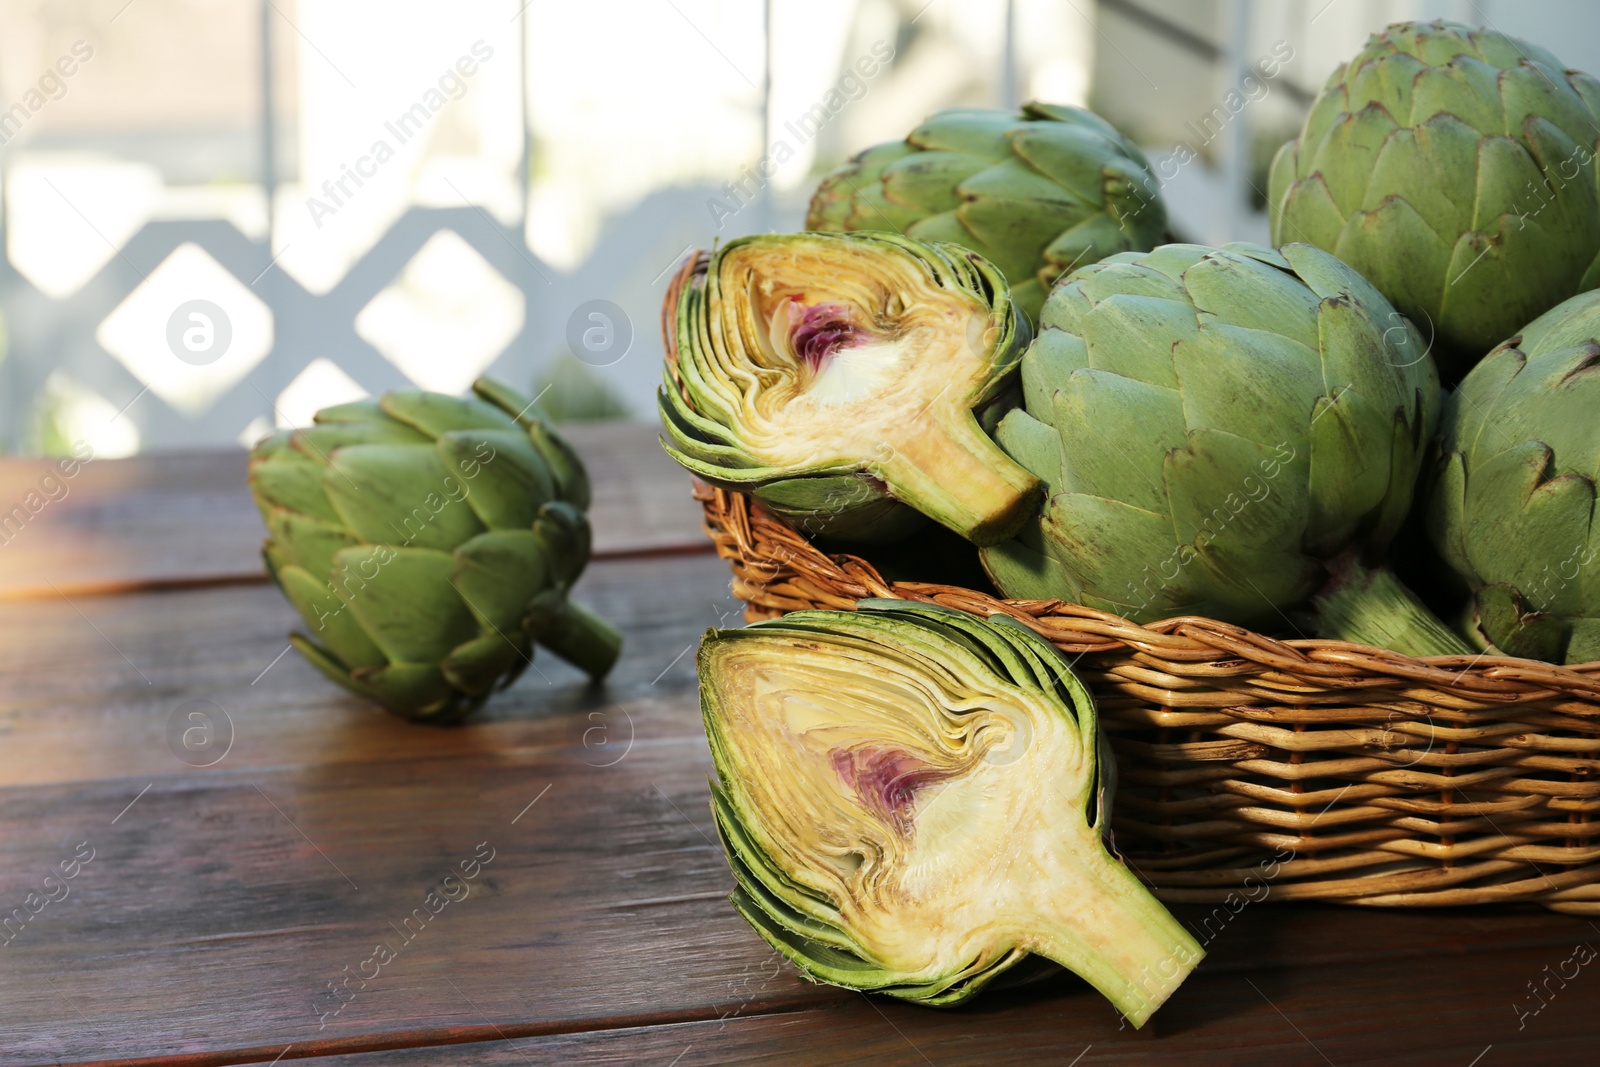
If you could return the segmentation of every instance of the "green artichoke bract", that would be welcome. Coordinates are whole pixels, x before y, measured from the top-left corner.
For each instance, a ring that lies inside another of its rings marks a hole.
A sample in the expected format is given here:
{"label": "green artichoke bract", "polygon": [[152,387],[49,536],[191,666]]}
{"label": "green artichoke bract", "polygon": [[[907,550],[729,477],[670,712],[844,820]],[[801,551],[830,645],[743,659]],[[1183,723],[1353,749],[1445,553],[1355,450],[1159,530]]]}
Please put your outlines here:
{"label": "green artichoke bract", "polygon": [[889,230],[923,240],[956,243],[983,254],[1011,280],[1013,300],[1034,321],[1052,284],[1072,267],[1128,250],[1147,250],[1163,240],[1168,217],[1149,163],[1137,147],[1097,114],[1075,107],[1029,102],[1020,113],[980,108],[952,108],[935,113],[902,141],[871,147],[825,178],[811,199],[806,228],[827,231]]}
{"label": "green artichoke bract", "polygon": [[1036,506],[1038,481],[995,446],[975,416],[1011,384],[1029,331],[1012,306],[1003,277],[981,257],[953,246],[924,244],[895,234],[801,234],[744,237],[692,260],[669,290],[662,311],[669,355],[660,403],[668,453],[707,482],[747,492],[807,532],[865,542],[894,540],[909,533],[925,514],[979,545],[1009,536]]}
{"label": "green artichoke bract", "polygon": [[716,772],[712,809],[737,883],[732,902],[765,940],[815,980],[937,1005],[958,1003],[1034,952],[1075,971],[1103,993],[1137,1027],[1153,1013],[1204,955],[1196,941],[1107,849],[1111,767],[1091,697],[1053,646],[1004,615],[984,620],[941,607],[868,600],[854,612],[804,611],[742,629],[709,631],[698,652],[703,714]]}
{"label": "green artichoke bract", "polygon": [[1567,68],[1543,48],[1495,32],[1446,22],[1393,24],[1332,75],[1307,117],[1300,137],[1280,148],[1271,170],[1268,198],[1274,244],[1297,241],[1315,244],[1351,265],[1434,338],[1442,374],[1452,382],[1513,331],[1569,296],[1600,284],[1600,203],[1596,188],[1595,145],[1600,133],[1600,82]]}
{"label": "green artichoke bract", "polygon": [[1543,315],[1486,357],[1452,394],[1445,407],[1441,436],[1442,466],[1430,497],[1428,524],[1433,544],[1473,592],[1474,620],[1483,637],[1508,654],[1571,664],[1600,660],[1600,515],[1595,514],[1596,484],[1600,477],[1600,291],[1572,298]]}
{"label": "green artichoke bract", "polygon": [[262,549],[268,571],[303,619],[311,635],[290,634],[292,644],[331,680],[408,718],[454,721],[480,706],[494,688],[509,685],[531,661],[535,640],[598,679],[610,670],[620,650],[620,634],[566,595],[590,558],[589,487],[581,462],[566,442],[527,412],[531,404],[500,384],[480,378],[471,400],[424,392],[400,392],[318,411],[311,428],[275,433],[254,447],[248,482],[270,533]]}
{"label": "green artichoke bract", "polygon": [[[1323,627],[1333,635],[1421,654],[1465,649],[1439,622],[1408,610],[1421,606],[1384,572],[1368,569],[1406,516],[1424,451],[1438,421],[1439,383],[1421,337],[1360,275],[1324,251],[1295,243],[1276,251],[1244,243],[1215,248],[1175,243],[1146,254],[1125,253],[1076,271],[1045,303],[1041,331],[1022,360],[1023,406],[1004,417],[996,436],[1003,447],[1045,482],[1048,500],[1041,516],[1012,540],[983,551],[984,566],[1007,597],[1071,600],[1143,622],[1190,613],[1281,630],[1285,610],[1323,591]],[[1405,625],[1380,636],[1371,623],[1398,614]]]}

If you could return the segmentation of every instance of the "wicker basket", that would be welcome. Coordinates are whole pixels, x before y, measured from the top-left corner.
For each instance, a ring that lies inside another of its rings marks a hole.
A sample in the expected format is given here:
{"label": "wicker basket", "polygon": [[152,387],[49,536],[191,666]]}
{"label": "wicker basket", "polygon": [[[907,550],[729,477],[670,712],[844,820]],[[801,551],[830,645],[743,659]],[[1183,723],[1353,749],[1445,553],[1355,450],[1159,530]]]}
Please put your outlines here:
{"label": "wicker basket", "polygon": [[1228,903],[1272,897],[1389,906],[1453,905],[1526,901],[1569,913],[1600,915],[1600,764],[1600,662],[1574,667],[1488,656],[1418,658],[1333,640],[1280,641],[1202,617],[1180,617],[1146,625],[1060,601],[1006,601],[960,587],[885,581],[869,563],[854,556],[830,556],[742,494],[700,486],[708,534],[733,569],[733,589],[751,621],[805,608],[852,608],[861,597],[891,597],[939,603],[980,615],[1003,612],[1023,622],[1074,658],[1075,669],[1094,692],[1117,757],[1119,780],[1113,819],[1117,846],[1136,871],[1166,900]]}

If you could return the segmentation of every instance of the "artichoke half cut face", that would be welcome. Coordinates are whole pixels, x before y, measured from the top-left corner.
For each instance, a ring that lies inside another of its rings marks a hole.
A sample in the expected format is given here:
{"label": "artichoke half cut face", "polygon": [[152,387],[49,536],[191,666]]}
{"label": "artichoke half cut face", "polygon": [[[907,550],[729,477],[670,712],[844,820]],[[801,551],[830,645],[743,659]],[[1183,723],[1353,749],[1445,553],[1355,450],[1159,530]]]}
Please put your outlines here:
{"label": "artichoke half cut face", "polygon": [[855,235],[794,234],[742,238],[691,262],[667,294],[668,376],[660,398],[668,450],[680,463],[711,483],[747,492],[806,531],[859,541],[888,541],[908,534],[925,514],[979,544],[993,543],[1016,529],[1033,509],[1038,481],[990,441],[974,414],[1011,382],[1028,335],[998,271],[971,252],[885,234]]}
{"label": "artichoke half cut face", "polygon": [[1110,765],[1100,743],[1092,700],[1051,645],[1002,615],[987,622],[947,609],[898,601],[863,601],[856,612],[805,611],[740,630],[712,631],[701,645],[702,709],[719,782],[713,785],[713,811],[738,884],[732,901],[759,933],[812,979],[940,1006],[960,1002],[1033,952],[1073,970],[1101,991],[1134,1025],[1141,1025],[1203,957],[1199,946],[1108,850],[1103,838]]}

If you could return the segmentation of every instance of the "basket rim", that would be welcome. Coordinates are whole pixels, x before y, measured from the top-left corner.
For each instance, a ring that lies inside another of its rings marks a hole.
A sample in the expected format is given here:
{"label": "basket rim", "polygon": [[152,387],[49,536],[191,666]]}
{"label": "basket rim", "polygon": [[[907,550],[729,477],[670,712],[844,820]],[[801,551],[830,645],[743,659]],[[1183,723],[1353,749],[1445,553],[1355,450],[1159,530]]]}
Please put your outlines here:
{"label": "basket rim", "polygon": [[1450,691],[1469,701],[1493,704],[1566,697],[1596,705],[1583,710],[1600,717],[1600,661],[1570,665],[1491,654],[1413,657],[1385,648],[1323,638],[1278,639],[1205,616],[1183,615],[1141,624],[1108,612],[1060,600],[1010,600],[967,588],[934,583],[886,581],[870,562],[854,554],[828,554],[747,494],[694,479],[694,497],[704,509],[703,527],[721,557],[734,562],[734,594],[749,605],[748,618],[762,618],[804,608],[829,607],[848,610],[860,599],[877,597],[937,603],[983,617],[1002,612],[1030,628],[1064,651],[1081,654],[1124,651],[1166,663],[1185,662],[1216,668],[1229,663],[1265,668],[1264,677],[1324,689],[1386,689]]}

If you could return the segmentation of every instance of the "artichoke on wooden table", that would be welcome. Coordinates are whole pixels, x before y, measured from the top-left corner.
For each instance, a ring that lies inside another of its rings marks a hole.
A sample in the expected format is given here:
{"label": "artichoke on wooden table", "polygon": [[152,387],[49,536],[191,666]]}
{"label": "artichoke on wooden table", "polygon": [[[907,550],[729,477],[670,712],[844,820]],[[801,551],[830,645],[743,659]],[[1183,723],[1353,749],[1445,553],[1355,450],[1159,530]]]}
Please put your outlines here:
{"label": "artichoke on wooden table", "polygon": [[262,552],[269,573],[303,618],[309,634],[290,634],[291,643],[329,679],[410,719],[455,721],[479,707],[495,688],[508,686],[532,661],[536,641],[598,679],[608,673],[620,650],[620,634],[567,595],[590,557],[589,484],[578,455],[552,430],[528,413],[529,402],[497,382],[479,379],[471,400],[424,392],[401,392],[321,410],[312,427],[275,433],[254,446],[248,482],[269,531]]}
{"label": "artichoke on wooden table", "polygon": [[1113,769],[1092,698],[1055,647],[1007,617],[980,618],[933,605],[867,600],[854,611],[803,611],[741,629],[709,631],[699,650],[702,708],[715,768],[712,810],[737,882],[733,904],[767,942],[814,980],[940,1006],[961,1002],[1034,953],[1086,978],[1137,1026],[1159,1007],[1204,955],[1201,947],[1110,851],[1106,840]]}

